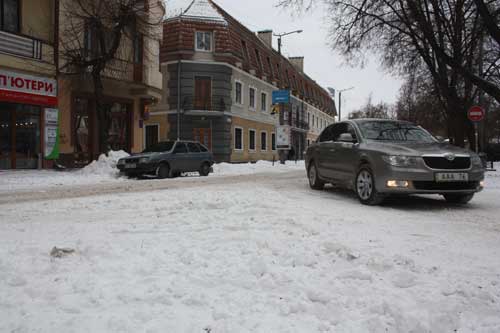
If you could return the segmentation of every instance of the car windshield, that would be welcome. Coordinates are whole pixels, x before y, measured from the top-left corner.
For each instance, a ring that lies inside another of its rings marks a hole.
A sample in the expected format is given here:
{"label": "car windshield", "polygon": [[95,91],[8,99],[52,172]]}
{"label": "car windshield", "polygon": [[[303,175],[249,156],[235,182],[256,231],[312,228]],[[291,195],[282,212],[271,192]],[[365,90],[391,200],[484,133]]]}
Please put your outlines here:
{"label": "car windshield", "polygon": [[407,142],[430,143],[436,142],[433,136],[420,127],[410,124],[391,121],[367,121],[359,123],[359,126],[363,135],[366,139],[382,141],[400,141]]}
{"label": "car windshield", "polygon": [[176,142],[170,141],[168,142],[161,142],[151,146],[144,150],[143,153],[160,152],[165,152],[170,151],[175,143]]}

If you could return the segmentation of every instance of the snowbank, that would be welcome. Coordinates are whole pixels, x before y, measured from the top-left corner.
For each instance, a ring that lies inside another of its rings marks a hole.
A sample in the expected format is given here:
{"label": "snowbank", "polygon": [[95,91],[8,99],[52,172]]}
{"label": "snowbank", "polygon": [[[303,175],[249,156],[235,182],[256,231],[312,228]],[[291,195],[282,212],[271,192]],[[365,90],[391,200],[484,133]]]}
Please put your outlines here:
{"label": "snowbank", "polygon": [[77,172],[78,174],[86,176],[93,176],[97,175],[102,176],[108,176],[111,178],[115,178],[119,176],[119,171],[116,166],[119,159],[130,156],[129,154],[122,150],[123,151],[110,151],[107,155],[105,154],[100,155],[97,161],[94,161],[90,164]]}
{"label": "snowbank", "polygon": [[82,169],[78,170],[59,171],[51,170],[12,170],[0,172],[0,192],[7,192],[17,190],[21,191],[30,190],[38,190],[42,188],[48,188],[57,186],[88,185],[106,182],[112,182],[125,179],[119,177],[119,173],[116,167],[118,159],[130,155],[123,151],[110,151],[108,155],[102,154],[98,159]]}
{"label": "snowbank", "polygon": [[[47,170],[32,170],[0,171],[0,193],[17,190],[21,191],[53,187],[56,186],[89,185],[107,182],[123,181],[128,179],[119,176],[119,172],[116,167],[117,161],[121,158],[129,156],[129,154],[123,151],[110,151],[107,155],[103,154],[97,160],[80,170],[61,171]],[[304,161],[293,162],[289,161],[283,166],[277,161],[273,167],[272,162],[266,161],[260,161],[256,163],[236,164],[224,163],[214,164],[214,172],[211,176],[222,176],[246,175],[260,173],[277,173],[284,172],[288,170],[304,170]]]}
{"label": "snowbank", "polygon": [[283,165],[278,161],[274,163],[274,167],[272,162],[268,161],[259,161],[255,163],[234,164],[228,163],[220,163],[213,166],[214,171],[214,175],[220,176],[239,175],[245,175],[257,173],[282,172],[288,170],[305,170],[304,161],[287,161],[285,165]]}

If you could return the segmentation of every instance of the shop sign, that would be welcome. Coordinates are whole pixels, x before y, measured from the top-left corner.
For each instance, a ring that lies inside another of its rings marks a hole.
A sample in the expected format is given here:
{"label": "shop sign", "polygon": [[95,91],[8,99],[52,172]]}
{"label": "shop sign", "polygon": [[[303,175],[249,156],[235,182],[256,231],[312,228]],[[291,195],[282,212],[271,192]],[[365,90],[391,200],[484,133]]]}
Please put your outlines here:
{"label": "shop sign", "polygon": [[290,126],[281,126],[277,127],[277,136],[276,145],[279,150],[286,150],[290,149],[291,145],[290,143],[291,141],[291,131]]}
{"label": "shop sign", "polygon": [[59,158],[59,109],[51,109],[47,108],[45,111],[45,136],[44,155],[45,159],[54,160]]}
{"label": "shop sign", "polygon": [[0,100],[10,102],[26,104],[53,106],[57,105],[57,81],[53,79],[34,76],[8,71],[0,70]]}
{"label": "shop sign", "polygon": [[277,90],[272,92],[272,104],[287,103],[291,102],[290,101],[290,90]]}

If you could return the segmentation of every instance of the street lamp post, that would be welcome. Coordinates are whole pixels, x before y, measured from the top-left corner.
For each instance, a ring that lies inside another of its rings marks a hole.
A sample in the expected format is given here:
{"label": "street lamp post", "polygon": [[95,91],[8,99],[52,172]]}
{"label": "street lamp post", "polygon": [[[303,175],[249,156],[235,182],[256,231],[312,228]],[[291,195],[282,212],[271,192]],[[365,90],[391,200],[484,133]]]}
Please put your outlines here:
{"label": "street lamp post", "polygon": [[278,37],[278,51],[280,55],[281,53],[282,41],[282,37],[292,34],[297,33],[301,33],[304,31],[302,30],[296,30],[291,32],[279,34],[274,34],[274,36]]}
{"label": "street lamp post", "polygon": [[341,120],[341,113],[342,101],[341,97],[342,99],[342,93],[346,91],[348,91],[354,89],[354,87],[349,87],[351,88],[344,89],[339,91],[339,113],[338,111],[339,123]]}

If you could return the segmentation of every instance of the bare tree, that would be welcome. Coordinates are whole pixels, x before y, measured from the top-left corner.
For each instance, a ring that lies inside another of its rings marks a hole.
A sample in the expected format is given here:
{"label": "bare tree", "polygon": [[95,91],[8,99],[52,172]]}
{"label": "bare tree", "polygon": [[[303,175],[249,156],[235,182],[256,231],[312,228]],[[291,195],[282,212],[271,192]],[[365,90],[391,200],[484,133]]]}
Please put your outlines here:
{"label": "bare tree", "polygon": [[130,69],[130,65],[134,63],[134,52],[143,52],[142,56],[146,58],[151,51],[143,47],[142,43],[148,39],[156,40],[161,32],[161,27],[164,11],[161,1],[152,4],[147,0],[62,0],[60,11],[60,26],[59,43],[60,65],[58,70],[61,75],[77,75],[85,79],[89,77],[92,81],[95,98],[99,138],[99,152],[106,152],[108,148],[108,132],[110,124],[110,116],[103,104],[103,77],[109,77],[119,79]]}
{"label": "bare tree", "polygon": [[392,119],[396,119],[396,114],[393,106],[386,103],[381,102],[377,104],[373,104],[372,95],[370,95],[365,105],[357,110],[352,111],[349,115],[349,119],[370,118]]}
{"label": "bare tree", "polygon": [[[328,8],[328,16],[331,20],[331,44],[349,59],[361,59],[364,50],[370,49],[381,55],[385,66],[389,69],[400,74],[409,75],[416,68],[423,70],[429,75],[435,92],[442,107],[446,112],[446,117],[451,136],[455,144],[463,146],[466,133],[473,141],[471,126],[466,117],[466,110],[474,103],[478,96],[477,87],[491,95],[500,98],[500,88],[488,78],[482,68],[496,67],[485,63],[487,48],[483,49],[489,40],[485,35],[481,18],[473,0],[451,0],[447,1],[429,0],[348,0],[341,1],[333,0],[282,0],[280,5],[298,8],[308,7],[317,2],[324,2]],[[496,63],[492,57],[491,62]]]}
{"label": "bare tree", "polygon": [[401,88],[399,96],[395,107],[398,119],[405,120],[421,125],[435,135],[449,137],[450,130],[447,126],[447,114],[443,110],[437,93],[430,77],[424,70],[413,75],[408,76]]}

